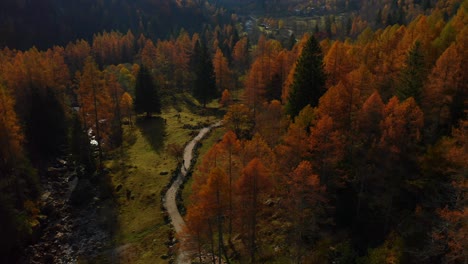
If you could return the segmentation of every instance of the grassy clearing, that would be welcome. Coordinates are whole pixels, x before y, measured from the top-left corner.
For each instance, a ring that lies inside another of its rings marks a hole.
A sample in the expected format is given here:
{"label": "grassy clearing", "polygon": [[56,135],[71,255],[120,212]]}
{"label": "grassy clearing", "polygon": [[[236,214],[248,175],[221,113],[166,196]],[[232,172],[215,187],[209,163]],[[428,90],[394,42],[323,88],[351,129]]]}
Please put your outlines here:
{"label": "grassy clearing", "polygon": [[105,166],[110,169],[110,174],[115,191],[115,197],[118,208],[118,226],[114,236],[116,248],[106,253],[101,262],[108,262],[117,258],[120,263],[168,263],[161,257],[167,255],[166,244],[171,227],[165,224],[161,209],[160,192],[168,182],[172,173],[177,167],[176,159],[167,154],[165,148],[168,144],[173,143],[184,145],[190,140],[197,129],[191,129],[198,126],[213,122],[218,118],[206,110],[200,109],[193,99],[185,95],[173,96],[178,103],[176,108],[166,108],[160,116],[149,119],[140,118],[134,128],[126,127],[125,132],[125,142],[122,148],[114,154],[114,159],[106,162]]}

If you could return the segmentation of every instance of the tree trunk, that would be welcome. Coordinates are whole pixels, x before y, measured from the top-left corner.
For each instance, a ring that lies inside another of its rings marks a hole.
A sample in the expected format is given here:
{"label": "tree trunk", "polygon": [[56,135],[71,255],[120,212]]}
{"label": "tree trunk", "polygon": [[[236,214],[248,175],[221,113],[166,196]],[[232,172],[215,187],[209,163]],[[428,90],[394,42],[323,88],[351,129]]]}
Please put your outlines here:
{"label": "tree trunk", "polygon": [[102,169],[102,164],[103,156],[101,144],[101,139],[99,121],[98,116],[97,103],[96,88],[94,82],[92,86],[93,90],[93,94],[94,108],[95,121],[96,131],[96,136],[98,149],[99,155],[99,171],[103,170]]}

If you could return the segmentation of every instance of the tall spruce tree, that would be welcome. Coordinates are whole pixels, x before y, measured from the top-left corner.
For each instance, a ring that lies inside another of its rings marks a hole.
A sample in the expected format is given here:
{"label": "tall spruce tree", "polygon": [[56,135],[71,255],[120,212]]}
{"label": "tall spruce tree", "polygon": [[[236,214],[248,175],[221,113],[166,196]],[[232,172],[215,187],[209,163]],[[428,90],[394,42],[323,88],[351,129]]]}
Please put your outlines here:
{"label": "tall spruce tree", "polygon": [[215,77],[214,70],[211,57],[205,44],[197,42],[194,49],[194,57],[193,61],[195,64],[195,72],[196,76],[194,84],[194,95],[201,104],[205,107],[208,100],[215,98],[217,94]]}
{"label": "tall spruce tree", "polygon": [[136,84],[135,89],[135,111],[138,113],[146,113],[146,117],[151,117],[152,113],[161,113],[161,104],[157,87],[153,81],[152,77],[149,71],[145,66],[141,66],[137,76]]}
{"label": "tall spruce tree", "polygon": [[405,66],[402,70],[400,74],[400,78],[398,88],[397,86],[396,94],[400,101],[403,101],[412,96],[416,101],[416,102],[420,103],[421,95],[422,90],[427,73],[424,56],[422,52],[420,42],[416,41],[414,45],[409,52],[407,57]]}
{"label": "tall spruce tree", "polygon": [[311,36],[304,47],[301,55],[298,59],[294,75],[294,79],[288,96],[288,100],[286,106],[286,111],[292,118],[298,115],[298,114],[303,108],[309,104],[314,107],[317,105],[320,98],[326,91],[325,85],[326,77],[324,70],[322,50],[314,36]]}

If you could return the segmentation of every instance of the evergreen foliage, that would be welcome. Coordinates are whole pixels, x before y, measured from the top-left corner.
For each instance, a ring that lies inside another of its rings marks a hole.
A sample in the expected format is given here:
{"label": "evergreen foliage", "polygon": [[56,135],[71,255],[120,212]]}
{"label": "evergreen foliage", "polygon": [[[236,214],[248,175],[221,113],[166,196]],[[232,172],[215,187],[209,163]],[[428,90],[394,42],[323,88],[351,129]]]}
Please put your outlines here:
{"label": "evergreen foliage", "polygon": [[195,68],[195,74],[196,76],[194,84],[194,89],[193,94],[201,104],[205,107],[208,100],[215,98],[217,96],[216,83],[215,78],[214,69],[211,57],[207,48],[206,44],[197,42],[194,49],[194,55],[193,61]]}
{"label": "evergreen foliage", "polygon": [[419,103],[421,98],[421,94],[425,79],[426,75],[425,62],[424,56],[422,52],[420,42],[416,41],[414,45],[409,52],[407,57],[406,66],[402,70],[400,74],[400,84],[396,92],[398,97],[401,101],[405,100],[410,97],[412,97]]}
{"label": "evergreen foliage", "polygon": [[326,76],[324,71],[323,58],[322,52],[318,42],[317,41],[314,36],[311,36],[305,45],[301,55],[298,59],[294,75],[294,79],[291,87],[286,106],[286,112],[292,117],[296,117],[304,107],[309,104],[314,107],[317,106],[319,99],[326,91],[325,86]]}
{"label": "evergreen foliage", "polygon": [[147,117],[151,117],[151,113],[161,113],[161,104],[157,88],[148,69],[144,66],[141,66],[136,79],[135,94],[135,110],[137,113],[141,113],[145,112]]}

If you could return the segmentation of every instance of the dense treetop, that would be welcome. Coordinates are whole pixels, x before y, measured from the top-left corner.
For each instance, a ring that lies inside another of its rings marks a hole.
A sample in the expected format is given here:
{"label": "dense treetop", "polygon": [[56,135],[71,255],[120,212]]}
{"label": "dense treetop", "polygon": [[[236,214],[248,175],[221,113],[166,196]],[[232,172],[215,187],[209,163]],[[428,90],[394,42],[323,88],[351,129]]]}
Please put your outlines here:
{"label": "dense treetop", "polygon": [[[320,1],[329,12],[345,9],[356,10],[347,28],[344,22],[327,15],[316,31],[286,43],[267,34],[258,37],[244,34],[242,21],[234,15],[225,20],[226,10],[200,1],[87,1],[1,1],[1,45],[13,47],[0,49],[0,227],[7,236],[0,238],[1,261],[14,263],[31,234],[31,228],[39,222],[39,178],[44,175],[49,160],[62,151],[70,151],[75,162],[85,164],[84,178],[102,168],[102,159],[121,144],[125,124],[130,124],[137,113],[157,113],[177,104],[175,94],[193,94],[205,112],[212,100],[220,96],[227,134],[206,153],[194,174],[193,190],[186,216],[189,238],[185,246],[194,248],[200,257],[206,252],[244,262],[303,262],[308,259],[318,263],[462,263],[467,259],[466,192],[467,74],[468,1]],[[258,1],[254,4],[270,10],[272,1]],[[281,23],[273,18],[261,18],[279,27]],[[291,6],[306,5],[305,1],[296,1]],[[75,22],[60,24],[55,22],[68,19]],[[85,12],[68,13],[75,9]]]}

